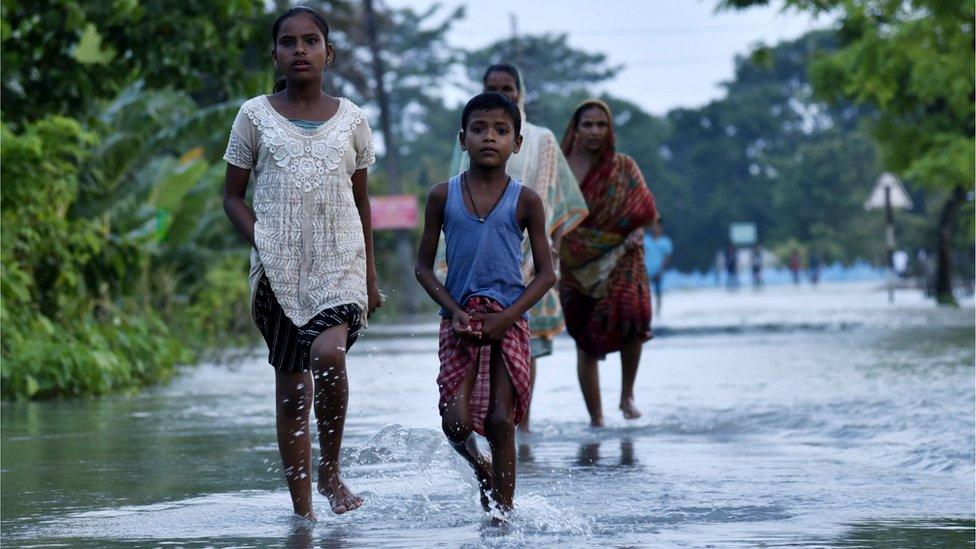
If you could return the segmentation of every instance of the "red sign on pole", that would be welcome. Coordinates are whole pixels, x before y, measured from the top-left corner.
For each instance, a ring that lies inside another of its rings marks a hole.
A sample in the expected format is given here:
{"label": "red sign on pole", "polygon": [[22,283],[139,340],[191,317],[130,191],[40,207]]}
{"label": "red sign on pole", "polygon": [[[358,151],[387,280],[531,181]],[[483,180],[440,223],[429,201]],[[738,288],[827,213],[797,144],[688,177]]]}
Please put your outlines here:
{"label": "red sign on pole", "polygon": [[418,225],[419,211],[417,199],[414,195],[390,195],[386,196],[376,196],[370,197],[371,216],[372,228],[376,230],[399,229],[412,229]]}

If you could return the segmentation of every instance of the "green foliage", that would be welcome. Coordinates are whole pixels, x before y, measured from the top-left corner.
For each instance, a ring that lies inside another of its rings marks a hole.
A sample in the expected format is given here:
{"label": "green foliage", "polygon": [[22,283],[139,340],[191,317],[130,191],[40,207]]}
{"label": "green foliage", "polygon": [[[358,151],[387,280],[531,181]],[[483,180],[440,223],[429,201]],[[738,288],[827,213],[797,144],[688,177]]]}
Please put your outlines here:
{"label": "green foliage", "polygon": [[0,38],[0,77],[2,81],[2,108],[5,120],[15,124],[53,114],[76,116],[83,113],[93,100],[115,96],[124,86],[142,77],[154,88],[176,87],[195,94],[209,94],[219,98],[228,90],[236,88],[248,72],[247,64],[240,62],[247,47],[260,41],[269,28],[253,23],[263,13],[262,3],[255,0],[225,0],[179,4],[179,10],[166,0],[81,2],[73,0],[4,0]]}
{"label": "green foliage", "polygon": [[4,320],[3,360],[0,369],[3,398],[37,398],[106,393],[134,388],[168,379],[173,374],[173,367],[177,362],[191,360],[192,354],[178,339],[172,336],[166,324],[149,311],[139,311],[133,314],[118,314],[97,319],[91,316],[77,318],[70,324],[56,324],[43,315],[12,314],[3,306]]}
{"label": "green foliage", "polygon": [[879,114],[873,134],[882,147],[885,165],[926,186],[934,188],[972,187],[976,163],[976,144],[974,140],[974,50],[974,6],[972,2],[916,1],[909,3],[893,0],[845,1],[841,32],[845,45],[833,55],[826,56],[813,65],[811,72],[815,86],[823,97],[832,101],[843,99],[874,105]]}
{"label": "green foliage", "polygon": [[[97,223],[88,223],[69,218],[68,211],[77,195],[77,165],[85,159],[87,148],[94,144],[94,136],[86,132],[73,120],[62,118],[44,119],[20,135],[15,135],[4,124],[0,141],[3,161],[0,176],[4,184],[1,203],[3,237],[0,246],[4,268],[14,273],[11,280],[5,280],[4,297],[6,307],[34,305],[40,313],[53,318],[65,316],[70,317],[85,313],[89,306],[83,298],[89,293],[82,272],[84,265],[102,252],[104,228]],[[22,282],[23,286],[13,287],[16,281]]]}
{"label": "green foliage", "polygon": [[78,195],[78,165],[85,160],[96,138],[73,120],[53,116],[28,125],[17,135],[4,125],[2,129],[2,237],[0,245],[3,267],[0,319],[5,329],[2,344],[2,396],[42,397],[89,393],[98,394],[155,381],[169,375],[175,362],[188,355],[153,310],[142,308],[131,299],[113,299],[110,278],[93,276],[92,267],[114,260],[119,271],[138,270],[148,262],[140,247],[112,238],[105,219],[81,219],[70,216],[71,208]]}
{"label": "green foliage", "polygon": [[793,238],[812,246],[828,260],[850,261],[856,258],[875,258],[876,254],[866,252],[878,238],[857,230],[871,219],[861,206],[877,174],[876,153],[873,143],[858,132],[857,127],[870,113],[843,103],[832,107],[814,98],[806,70],[816,57],[837,47],[833,33],[817,32],[767,49],[760,58],[739,58],[735,79],[726,84],[727,96],[698,109],[672,111],[668,116],[673,131],[665,144],[665,163],[673,178],[667,178],[659,196],[676,242],[695,242],[699,248],[681,251],[688,257],[675,257],[678,267],[708,268],[716,251],[725,247],[729,223],[749,220],[757,224],[761,242],[770,247]]}
{"label": "green foliage", "polygon": [[[973,190],[976,170],[976,104],[976,78],[973,68],[976,61],[974,25],[976,6],[973,2],[929,0],[783,0],[784,8],[839,15],[841,47],[812,64],[810,71],[816,92],[821,97],[834,102],[845,100],[871,106],[877,110],[871,129],[881,153],[883,166],[912,180],[915,186],[946,191],[944,206],[935,214],[939,227],[933,240],[938,249],[938,266],[935,278],[935,292],[940,303],[952,303],[953,227],[961,211],[964,226],[971,229],[974,223],[972,205],[966,203],[966,193]],[[724,0],[719,6],[734,8],[768,4],[770,0]],[[969,229],[964,244],[971,249],[976,235]]]}
{"label": "green foliage", "polygon": [[[106,105],[94,128],[107,137],[100,140],[73,119],[53,117],[26,124],[20,134],[2,126],[2,256],[3,260],[2,293],[2,396],[41,397],[104,393],[136,387],[168,378],[177,362],[191,360],[203,347],[241,343],[254,335],[247,312],[246,255],[222,214],[219,193],[223,165],[210,164],[199,146],[179,156],[165,152],[202,141],[182,116],[192,111],[192,100],[172,92],[149,92],[133,89]],[[209,116],[222,116],[219,127],[228,127],[233,110],[210,110]]]}
{"label": "green foliage", "polygon": [[526,80],[527,95],[526,100],[527,107],[541,98],[551,96],[565,96],[582,91],[593,85],[613,78],[622,67],[607,65],[606,55],[578,50],[569,45],[565,34],[544,34],[502,39],[481,49],[465,54],[465,64],[469,78],[473,84],[472,91],[480,91],[484,70],[492,64],[508,62],[516,65]]}

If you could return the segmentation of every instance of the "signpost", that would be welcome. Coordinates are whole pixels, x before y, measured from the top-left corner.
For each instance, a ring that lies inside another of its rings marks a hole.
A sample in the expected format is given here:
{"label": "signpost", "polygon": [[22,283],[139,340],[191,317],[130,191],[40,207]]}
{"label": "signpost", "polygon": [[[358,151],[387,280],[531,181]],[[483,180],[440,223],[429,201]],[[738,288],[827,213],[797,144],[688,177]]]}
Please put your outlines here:
{"label": "signpost", "polygon": [[866,210],[885,208],[886,230],[885,238],[886,246],[886,264],[891,271],[891,281],[889,285],[889,302],[894,302],[894,271],[892,259],[895,248],[895,236],[893,218],[893,208],[911,209],[913,204],[900,179],[892,173],[884,172],[878,179],[869,197],[864,205]]}
{"label": "signpost", "polygon": [[730,224],[729,235],[730,241],[737,246],[750,246],[755,245],[758,241],[758,236],[756,224],[751,222],[738,222]]}
{"label": "signpost", "polygon": [[404,229],[413,229],[418,226],[419,212],[417,198],[413,195],[390,195],[386,196],[370,196],[371,219],[373,230]]}

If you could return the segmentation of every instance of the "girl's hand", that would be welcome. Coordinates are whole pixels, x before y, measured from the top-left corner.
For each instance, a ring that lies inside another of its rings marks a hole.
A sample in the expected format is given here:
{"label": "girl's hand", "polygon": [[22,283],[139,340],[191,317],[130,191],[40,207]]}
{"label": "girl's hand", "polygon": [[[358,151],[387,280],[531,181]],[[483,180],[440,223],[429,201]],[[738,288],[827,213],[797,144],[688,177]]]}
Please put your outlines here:
{"label": "girl's hand", "polygon": [[375,283],[368,284],[368,307],[367,318],[369,318],[376,310],[382,306],[385,297]]}
{"label": "girl's hand", "polygon": [[507,312],[502,312],[498,313],[476,313],[471,317],[482,322],[481,335],[484,339],[494,341],[500,341],[504,339],[506,333],[515,321]]}
{"label": "girl's hand", "polygon": [[481,332],[474,330],[468,314],[462,311],[457,311],[452,318],[452,328],[456,334],[477,339],[481,337]]}

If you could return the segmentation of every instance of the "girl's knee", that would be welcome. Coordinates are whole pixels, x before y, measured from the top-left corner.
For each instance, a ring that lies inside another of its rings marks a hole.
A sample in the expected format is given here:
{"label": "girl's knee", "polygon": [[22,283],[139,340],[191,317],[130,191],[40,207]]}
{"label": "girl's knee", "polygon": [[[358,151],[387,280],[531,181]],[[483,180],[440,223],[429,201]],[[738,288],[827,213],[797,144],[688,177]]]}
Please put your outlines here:
{"label": "girl's knee", "polygon": [[300,419],[308,416],[311,402],[310,395],[302,387],[295,390],[287,392],[279,396],[278,409],[278,413],[290,419]]}
{"label": "girl's knee", "polygon": [[321,346],[313,346],[310,352],[311,367],[317,378],[330,377],[340,375],[345,373],[345,348],[330,347],[323,345]]}

